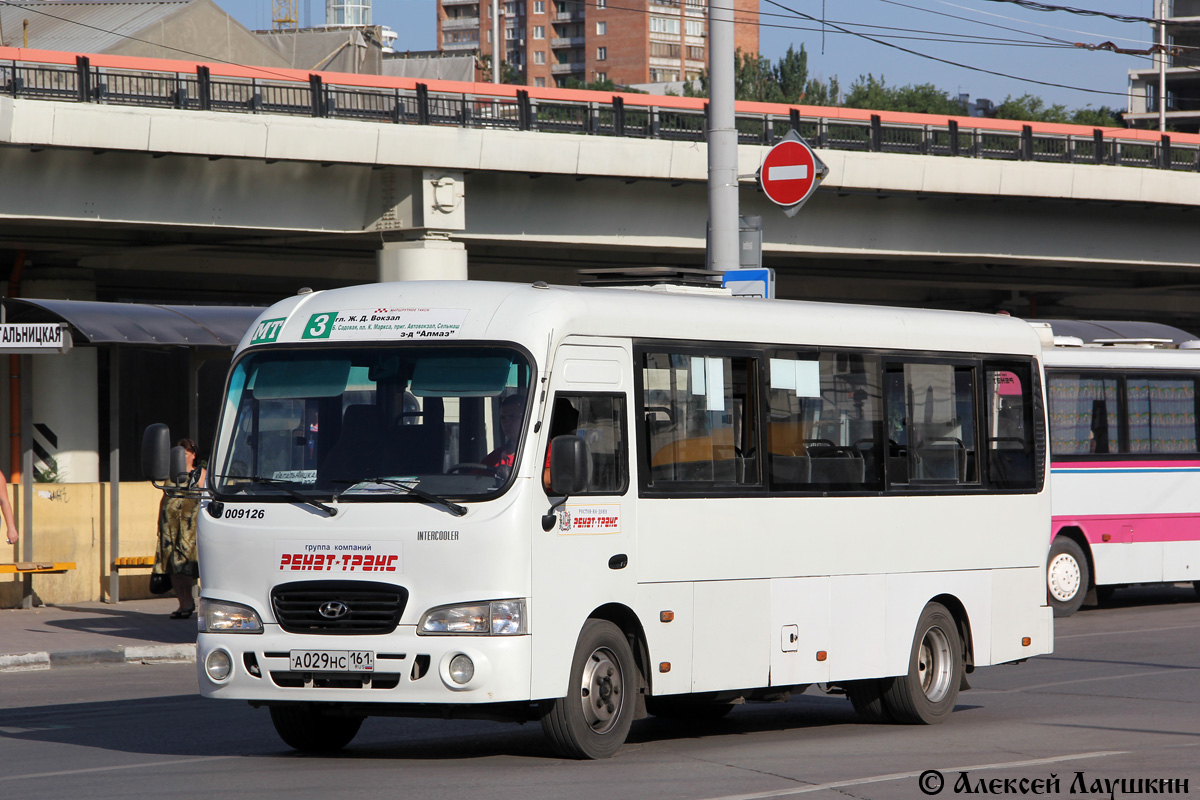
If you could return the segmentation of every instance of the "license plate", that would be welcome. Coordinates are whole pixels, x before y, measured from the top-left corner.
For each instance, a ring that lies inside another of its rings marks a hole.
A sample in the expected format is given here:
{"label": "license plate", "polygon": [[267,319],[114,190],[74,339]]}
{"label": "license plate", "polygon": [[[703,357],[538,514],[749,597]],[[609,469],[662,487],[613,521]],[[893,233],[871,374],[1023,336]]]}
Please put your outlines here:
{"label": "license plate", "polygon": [[324,650],[291,650],[289,654],[290,671],[352,672],[372,672],[374,667],[374,651]]}

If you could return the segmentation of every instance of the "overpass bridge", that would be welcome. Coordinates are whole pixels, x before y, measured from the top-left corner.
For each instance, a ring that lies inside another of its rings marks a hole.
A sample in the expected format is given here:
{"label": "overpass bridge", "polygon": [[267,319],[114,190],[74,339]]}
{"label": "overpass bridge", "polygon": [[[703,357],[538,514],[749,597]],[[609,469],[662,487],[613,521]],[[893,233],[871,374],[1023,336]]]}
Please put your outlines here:
{"label": "overpass bridge", "polygon": [[[470,277],[574,283],[577,268],[658,265],[703,266],[707,195],[703,100],[329,74],[0,48],[0,266],[23,258],[23,280],[64,280],[88,296],[110,300],[265,302],[305,285],[317,288],[379,279],[427,263],[468,263]],[[1200,328],[1200,252],[1193,233],[1200,208],[1200,136],[811,107],[738,103],[741,212],[763,217],[763,263],[776,269],[782,296],[988,310],[1043,316],[1146,318]],[[799,215],[788,219],[757,190],[752,177],[769,145],[793,126],[817,147],[831,174]]]}

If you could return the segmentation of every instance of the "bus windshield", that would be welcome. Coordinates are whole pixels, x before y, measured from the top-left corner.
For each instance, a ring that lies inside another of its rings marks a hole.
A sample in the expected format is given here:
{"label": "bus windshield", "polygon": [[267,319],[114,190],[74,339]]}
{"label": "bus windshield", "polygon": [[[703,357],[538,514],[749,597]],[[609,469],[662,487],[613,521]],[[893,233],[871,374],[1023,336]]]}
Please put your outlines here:
{"label": "bus windshield", "polygon": [[258,498],[333,497],[343,500],[401,500],[424,494],[462,498],[492,496],[504,490],[510,482],[527,416],[531,369],[528,357],[510,347],[377,347],[277,349],[252,351],[233,365],[209,484],[218,497],[247,496]]}

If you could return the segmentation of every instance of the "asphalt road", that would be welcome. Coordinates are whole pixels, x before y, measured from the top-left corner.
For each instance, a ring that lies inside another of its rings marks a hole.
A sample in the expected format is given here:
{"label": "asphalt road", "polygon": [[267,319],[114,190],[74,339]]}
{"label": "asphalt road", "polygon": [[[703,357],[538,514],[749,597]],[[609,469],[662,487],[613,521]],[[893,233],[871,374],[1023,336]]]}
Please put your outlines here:
{"label": "asphalt road", "polygon": [[903,799],[924,797],[941,781],[940,797],[984,794],[1124,797],[1146,779],[1188,780],[1187,793],[1200,795],[1200,604],[1191,588],[1121,591],[1108,606],[1057,621],[1056,653],[1019,665],[979,669],[948,723],[930,727],[861,724],[846,700],[814,689],[783,704],[750,704],[709,726],[681,726],[651,719],[635,723],[630,741],[614,759],[600,762],[570,762],[551,756],[537,725],[369,718],[350,747],[333,757],[298,756],[280,743],[265,712],[239,704],[200,700],[192,664],[102,665],[0,675],[0,796],[16,798],[180,798],[226,796],[323,800],[334,798],[475,798],[525,800],[552,798],[726,800],[775,797]]}

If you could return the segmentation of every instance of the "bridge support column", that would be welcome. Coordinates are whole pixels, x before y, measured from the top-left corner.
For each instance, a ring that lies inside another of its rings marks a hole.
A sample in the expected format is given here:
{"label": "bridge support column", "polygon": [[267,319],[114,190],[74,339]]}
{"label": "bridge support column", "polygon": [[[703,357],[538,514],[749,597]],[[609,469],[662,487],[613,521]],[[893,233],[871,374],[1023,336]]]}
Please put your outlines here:
{"label": "bridge support column", "polygon": [[377,253],[378,278],[380,282],[426,280],[466,280],[468,276],[466,251],[464,243],[452,241],[446,238],[426,236],[414,241],[387,242]]}

